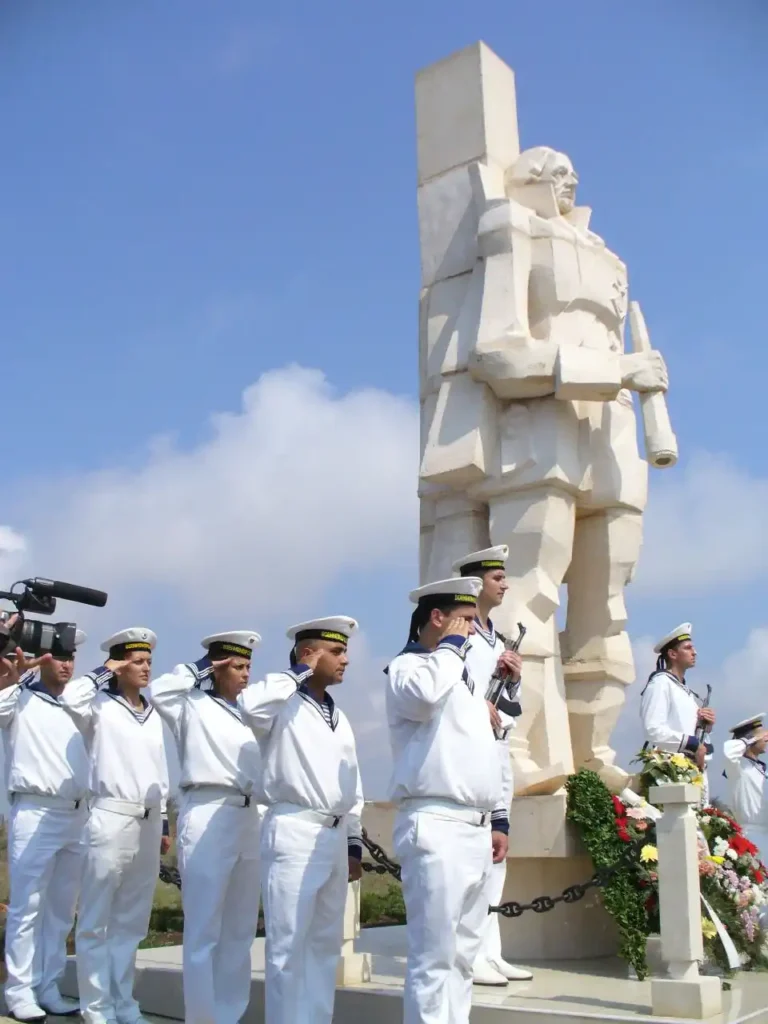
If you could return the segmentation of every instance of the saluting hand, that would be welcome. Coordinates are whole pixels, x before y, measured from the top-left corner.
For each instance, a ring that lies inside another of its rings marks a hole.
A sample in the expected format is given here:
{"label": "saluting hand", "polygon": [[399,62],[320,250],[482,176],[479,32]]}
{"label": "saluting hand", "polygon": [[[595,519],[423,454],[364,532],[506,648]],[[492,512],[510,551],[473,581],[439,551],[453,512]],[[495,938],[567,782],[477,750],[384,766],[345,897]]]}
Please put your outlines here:
{"label": "saluting hand", "polygon": [[300,663],[306,665],[310,670],[314,672],[321,657],[322,657],[323,651],[318,648],[307,648],[302,651],[300,656],[298,656]]}
{"label": "saluting hand", "polygon": [[467,638],[470,632],[470,621],[462,617],[457,617],[446,620],[438,638],[438,643],[447,636],[457,635]]}
{"label": "saluting hand", "polygon": [[50,653],[33,659],[27,659],[20,648],[16,648],[15,652],[0,659],[0,689],[17,684],[22,676],[27,672],[53,659]]}

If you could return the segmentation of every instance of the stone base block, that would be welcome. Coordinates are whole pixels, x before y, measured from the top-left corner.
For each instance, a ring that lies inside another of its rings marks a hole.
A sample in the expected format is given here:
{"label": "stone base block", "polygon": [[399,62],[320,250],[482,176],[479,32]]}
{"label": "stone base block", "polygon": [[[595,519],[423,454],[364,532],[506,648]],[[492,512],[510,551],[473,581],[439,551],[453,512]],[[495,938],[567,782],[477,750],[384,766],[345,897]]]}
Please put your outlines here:
{"label": "stone base block", "polygon": [[651,983],[652,1009],[654,1016],[684,1018],[702,1020],[722,1013],[722,987],[720,979],[715,977],[700,977],[693,979],[680,980],[664,978],[654,978]]}
{"label": "stone base block", "polygon": [[[505,959],[513,963],[535,960],[580,960],[614,955],[618,948],[618,933],[614,922],[605,909],[596,890],[590,890],[582,900],[571,904],[559,903],[550,911],[539,913],[529,910],[518,918],[500,918],[502,948]],[[551,857],[513,858],[509,860],[503,900],[529,903],[538,896],[557,896],[569,885],[586,882],[593,874],[591,859],[586,855],[564,859]]]}
{"label": "stone base block", "polygon": [[367,953],[342,954],[337,965],[336,980],[337,987],[363,984],[371,981],[371,967],[370,958]]}

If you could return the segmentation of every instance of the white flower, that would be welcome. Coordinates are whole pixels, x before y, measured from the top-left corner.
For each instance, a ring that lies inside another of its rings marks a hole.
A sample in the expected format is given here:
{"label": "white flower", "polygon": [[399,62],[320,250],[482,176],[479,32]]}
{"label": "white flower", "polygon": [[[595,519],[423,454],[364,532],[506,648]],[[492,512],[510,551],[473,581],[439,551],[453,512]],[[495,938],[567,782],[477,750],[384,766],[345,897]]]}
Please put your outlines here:
{"label": "white flower", "polygon": [[737,853],[733,849],[729,847],[725,852],[725,856],[734,861],[736,861],[738,857]]}
{"label": "white flower", "polygon": [[728,841],[720,837],[715,839],[713,846],[713,852],[715,856],[724,856],[728,848]]}

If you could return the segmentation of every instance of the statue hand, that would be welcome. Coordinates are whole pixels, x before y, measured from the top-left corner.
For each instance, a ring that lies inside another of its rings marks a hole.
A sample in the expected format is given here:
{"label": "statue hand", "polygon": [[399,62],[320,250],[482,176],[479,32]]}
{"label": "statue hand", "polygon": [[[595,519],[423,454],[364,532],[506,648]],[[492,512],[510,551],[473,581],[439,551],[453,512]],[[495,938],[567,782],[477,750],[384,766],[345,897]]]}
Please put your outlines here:
{"label": "statue hand", "polygon": [[666,391],[668,387],[668,372],[663,358],[660,352],[655,350],[625,354],[620,357],[620,364],[622,379],[622,387],[639,392],[653,392]]}

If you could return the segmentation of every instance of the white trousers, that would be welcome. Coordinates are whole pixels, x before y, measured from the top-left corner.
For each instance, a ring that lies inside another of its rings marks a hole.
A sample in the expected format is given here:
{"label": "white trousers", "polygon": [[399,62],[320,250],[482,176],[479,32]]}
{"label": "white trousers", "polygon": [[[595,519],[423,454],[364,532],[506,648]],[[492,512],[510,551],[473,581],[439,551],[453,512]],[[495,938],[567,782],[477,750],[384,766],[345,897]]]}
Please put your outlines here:
{"label": "white trousers", "polygon": [[[500,914],[488,914],[483,926],[481,944],[477,956],[477,961],[499,960],[503,959],[500,930]],[[489,856],[491,863],[488,880],[487,897],[488,905],[498,905],[502,899],[507,870],[507,859],[498,864],[493,864],[493,855],[490,849]],[[509,808],[513,795],[513,779],[509,763],[510,755],[508,738],[496,742],[496,750],[502,764],[503,796],[505,803]]]}
{"label": "white trousers", "polygon": [[348,881],[347,833],[343,822],[336,828],[329,828],[317,822],[301,819],[283,804],[268,809],[262,831],[263,888],[266,936],[266,961],[265,976],[266,1024],[332,1024],[337,967],[343,935],[343,920]]}
{"label": "white trousers", "polygon": [[404,994],[404,1024],[468,1024],[472,997],[472,966],[477,954],[487,916],[491,837],[489,824],[482,827],[429,811],[400,809],[395,817],[394,850],[401,864],[404,899],[406,904],[408,957]]}
{"label": "white trousers", "polygon": [[184,917],[183,957],[183,981],[186,1024],[236,1024],[244,1014],[250,998],[251,974],[251,948],[256,934],[260,896],[259,873],[259,810],[256,804],[244,807],[218,803],[195,803],[184,795],[179,815],[177,844]]}
{"label": "white trousers", "polygon": [[140,1017],[140,1007],[133,997],[136,950],[147,933],[159,868],[162,821],[158,808],[146,820],[94,807],[85,831],[85,860],[76,934],[78,987],[82,1017],[89,1024],[103,1024],[115,1020],[122,1024],[131,1024]]}
{"label": "white trousers", "polygon": [[[500,930],[500,914],[487,914],[482,927],[480,947],[476,959],[486,961],[493,960],[497,961],[503,959]],[[507,871],[507,859],[497,864],[492,863],[492,851],[486,894],[486,904],[495,906],[501,903]]]}
{"label": "white trousers", "polygon": [[12,1011],[23,1003],[38,1000],[43,1003],[58,996],[58,983],[66,967],[66,940],[73,926],[83,863],[83,833],[87,815],[85,802],[77,809],[35,806],[34,798],[16,797],[11,805],[8,850],[10,882],[10,902],[7,915],[5,955],[7,972],[5,994],[8,1008]]}

